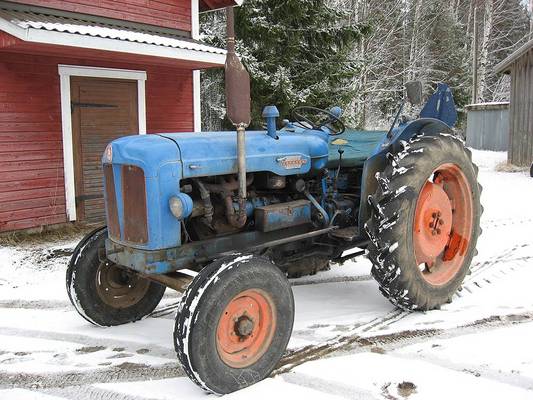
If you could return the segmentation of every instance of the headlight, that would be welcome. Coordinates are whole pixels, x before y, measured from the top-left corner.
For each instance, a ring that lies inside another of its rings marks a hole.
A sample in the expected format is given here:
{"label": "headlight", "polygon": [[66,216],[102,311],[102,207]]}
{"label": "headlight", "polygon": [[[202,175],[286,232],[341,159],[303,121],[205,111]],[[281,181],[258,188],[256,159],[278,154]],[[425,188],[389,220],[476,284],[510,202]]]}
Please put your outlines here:
{"label": "headlight", "polygon": [[183,193],[179,193],[179,194],[170,198],[169,202],[169,206],[172,213],[177,219],[182,220],[186,218],[191,215],[193,208],[193,202],[190,196]]}
{"label": "headlight", "polygon": [[112,145],[110,144],[108,144],[105,150],[104,157],[105,157],[105,161],[110,164],[112,163],[113,157]]}

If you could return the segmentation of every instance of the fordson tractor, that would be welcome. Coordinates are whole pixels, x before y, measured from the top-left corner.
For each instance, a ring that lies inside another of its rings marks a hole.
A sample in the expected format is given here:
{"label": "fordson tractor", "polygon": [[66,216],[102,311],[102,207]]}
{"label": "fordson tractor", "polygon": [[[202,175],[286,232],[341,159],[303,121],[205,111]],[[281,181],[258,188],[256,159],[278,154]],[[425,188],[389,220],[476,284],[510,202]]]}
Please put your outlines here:
{"label": "fordson tractor", "polygon": [[[175,318],[174,341],[177,357],[187,375],[205,390],[222,395],[259,382],[272,372],[286,349],[291,334],[295,309],[289,279],[322,270],[331,262],[340,263],[363,253],[372,261],[372,273],[383,295],[398,307],[407,310],[433,310],[450,301],[469,270],[480,231],[480,188],[469,150],[452,129],[457,117],[450,88],[441,84],[422,109],[418,118],[409,119],[398,113],[389,132],[345,132],[339,107],[327,111],[307,106],[295,108],[290,121],[277,122],[278,110],[272,106],[264,108],[265,131],[244,131],[250,121],[249,76],[235,54],[230,9],[228,21],[228,59],[225,67],[229,117],[238,132],[169,133],[123,137],[109,144],[102,158],[107,226],[91,233],[77,246],[66,273],[69,298],[80,315],[95,325],[112,326],[138,321],[155,310],[167,287],[184,292]],[[421,98],[421,85],[412,82],[407,89],[409,99]]]}

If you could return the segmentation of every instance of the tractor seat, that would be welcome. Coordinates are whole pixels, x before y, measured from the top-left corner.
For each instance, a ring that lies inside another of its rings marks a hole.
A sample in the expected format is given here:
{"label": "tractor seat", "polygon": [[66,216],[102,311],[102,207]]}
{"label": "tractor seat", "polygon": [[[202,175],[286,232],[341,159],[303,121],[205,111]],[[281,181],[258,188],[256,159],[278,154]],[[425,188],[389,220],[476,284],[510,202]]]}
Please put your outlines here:
{"label": "tractor seat", "polygon": [[328,168],[337,168],[339,165],[340,155],[338,149],[344,150],[341,167],[358,167],[363,166],[364,162],[373,154],[375,149],[383,140],[387,133],[384,131],[360,131],[348,129],[342,134],[337,136],[330,137]]}

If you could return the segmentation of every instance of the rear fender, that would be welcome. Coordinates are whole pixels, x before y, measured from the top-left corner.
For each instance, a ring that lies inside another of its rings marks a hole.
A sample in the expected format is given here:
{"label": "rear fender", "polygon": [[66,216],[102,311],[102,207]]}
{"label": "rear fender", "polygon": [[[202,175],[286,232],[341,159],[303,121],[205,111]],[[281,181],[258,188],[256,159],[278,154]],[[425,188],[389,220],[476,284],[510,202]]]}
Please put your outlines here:
{"label": "rear fender", "polygon": [[421,118],[399,127],[393,130],[392,138],[385,138],[383,142],[377,147],[372,156],[365,161],[361,185],[361,202],[359,212],[359,226],[360,232],[363,232],[364,225],[370,217],[371,213],[371,208],[368,202],[368,196],[376,192],[378,183],[376,177],[376,173],[384,170],[387,165],[387,154],[397,154],[403,150],[402,142],[406,142],[416,135],[435,136],[442,133],[454,134],[453,130],[446,124],[438,119],[428,118]]}

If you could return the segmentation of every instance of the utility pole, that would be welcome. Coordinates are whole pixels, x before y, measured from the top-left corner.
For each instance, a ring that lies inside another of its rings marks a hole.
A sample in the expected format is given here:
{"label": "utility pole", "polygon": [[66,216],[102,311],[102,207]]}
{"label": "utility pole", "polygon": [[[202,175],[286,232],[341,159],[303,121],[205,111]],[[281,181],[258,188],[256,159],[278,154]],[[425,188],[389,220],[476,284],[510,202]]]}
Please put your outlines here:
{"label": "utility pole", "polygon": [[529,4],[530,22],[530,32],[529,36],[530,40],[533,39],[533,0],[530,0]]}
{"label": "utility pole", "polygon": [[[473,33],[472,56],[472,69],[473,73],[472,80],[472,104],[477,103],[478,99],[478,43],[479,39],[478,36],[477,13],[477,7],[474,7],[473,24]],[[533,0],[529,0],[532,2],[533,4]]]}

